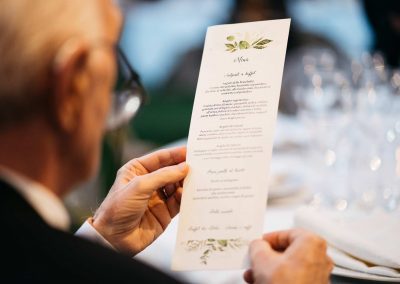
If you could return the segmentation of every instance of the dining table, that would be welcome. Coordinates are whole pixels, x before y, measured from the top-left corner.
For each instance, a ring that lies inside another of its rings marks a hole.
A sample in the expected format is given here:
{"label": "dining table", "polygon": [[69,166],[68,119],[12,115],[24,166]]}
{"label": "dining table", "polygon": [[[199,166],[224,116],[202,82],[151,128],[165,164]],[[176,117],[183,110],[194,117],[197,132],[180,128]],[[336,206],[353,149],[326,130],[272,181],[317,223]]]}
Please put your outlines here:
{"label": "dining table", "polygon": [[[311,132],[300,122],[296,116],[290,116],[278,113],[271,163],[269,173],[264,174],[269,175],[270,183],[268,198],[265,204],[264,224],[263,229],[265,233],[294,227],[294,217],[297,211],[306,206],[312,206],[321,194],[321,189],[314,189],[314,172],[312,164],[307,162],[308,147],[311,139]],[[186,283],[205,283],[212,284],[245,283],[243,276],[245,269],[239,270],[180,271],[171,271],[171,265],[172,257],[174,252],[179,218],[179,213],[171,222],[162,235],[143,251],[134,257],[149,264],[174,277]],[[332,283],[375,283],[374,281],[363,279],[363,277],[349,277],[336,268],[332,273],[330,279]],[[162,146],[161,148],[167,148],[186,144],[187,137]]]}

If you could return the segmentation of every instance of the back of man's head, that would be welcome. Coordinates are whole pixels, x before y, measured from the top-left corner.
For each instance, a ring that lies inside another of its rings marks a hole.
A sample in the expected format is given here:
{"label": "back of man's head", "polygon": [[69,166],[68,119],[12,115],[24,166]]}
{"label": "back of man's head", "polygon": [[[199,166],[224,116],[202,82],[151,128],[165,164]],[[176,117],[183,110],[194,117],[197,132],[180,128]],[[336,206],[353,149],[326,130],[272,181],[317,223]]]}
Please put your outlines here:
{"label": "back of man's head", "polygon": [[75,36],[95,36],[96,30],[96,9],[95,0],[87,0],[83,1],[77,0],[0,0],[0,52],[1,56],[0,67],[0,128],[25,119],[42,111],[46,104],[46,97],[51,91],[51,74],[52,62],[59,46],[69,38]]}

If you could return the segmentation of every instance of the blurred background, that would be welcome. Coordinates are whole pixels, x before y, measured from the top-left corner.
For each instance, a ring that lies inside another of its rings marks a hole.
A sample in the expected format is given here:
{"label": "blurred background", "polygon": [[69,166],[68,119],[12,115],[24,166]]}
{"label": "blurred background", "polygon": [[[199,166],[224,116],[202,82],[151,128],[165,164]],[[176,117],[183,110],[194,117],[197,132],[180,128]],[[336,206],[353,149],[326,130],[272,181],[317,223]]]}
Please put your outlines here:
{"label": "blurred background", "polygon": [[[125,16],[125,23],[120,45],[127,55],[129,61],[140,75],[149,97],[132,121],[120,128],[109,132],[104,141],[102,164],[98,176],[67,197],[66,202],[73,218],[73,223],[78,224],[91,215],[106,194],[114,179],[116,171],[125,161],[187,137],[206,30],[209,25],[287,18],[292,19],[283,79],[279,110],[282,115],[299,121],[308,132],[307,149],[301,153],[314,165],[313,173],[325,180],[331,178],[334,183],[341,182],[342,192],[333,193],[336,206],[344,206],[342,201],[354,198],[361,186],[356,181],[368,171],[376,172],[385,166],[394,168],[397,160],[393,153],[397,148],[400,129],[399,111],[400,73],[398,69],[400,58],[400,1],[348,0],[218,0],[146,0],[139,1],[119,0]],[[386,187],[387,207],[397,206],[399,200],[397,191],[398,181],[393,169],[381,174],[369,183],[375,190],[366,198],[373,199],[377,186]],[[357,178],[348,178],[350,169],[354,170],[352,176]],[[361,151],[359,144],[365,144]]]}

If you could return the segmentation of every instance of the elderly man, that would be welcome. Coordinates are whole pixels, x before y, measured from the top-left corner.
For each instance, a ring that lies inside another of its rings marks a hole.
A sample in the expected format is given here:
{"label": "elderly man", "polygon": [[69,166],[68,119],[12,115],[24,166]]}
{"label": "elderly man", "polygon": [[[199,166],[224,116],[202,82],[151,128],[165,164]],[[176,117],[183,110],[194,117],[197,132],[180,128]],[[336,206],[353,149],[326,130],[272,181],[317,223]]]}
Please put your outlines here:
{"label": "elderly man", "polygon": [[[60,200],[74,185],[92,176],[98,166],[101,141],[111,101],[111,92],[116,76],[116,48],[122,21],[118,8],[109,0],[0,0],[0,133],[0,217],[2,228],[1,241],[3,262],[0,279],[7,283],[20,283],[86,281],[95,283],[124,281],[155,283],[177,283],[174,279],[130,258],[145,248],[159,236],[179,210],[182,182],[187,172],[185,147],[159,151],[129,162],[119,170],[113,187],[93,218],[89,218],[77,234],[92,238],[91,242],[68,233],[69,218]],[[320,238],[302,231],[294,230],[266,235],[264,240],[255,241],[251,247],[252,268],[244,274],[246,281],[260,283],[323,283],[328,281],[331,264],[326,255],[324,242]],[[165,188],[163,196],[158,192],[158,188]]]}

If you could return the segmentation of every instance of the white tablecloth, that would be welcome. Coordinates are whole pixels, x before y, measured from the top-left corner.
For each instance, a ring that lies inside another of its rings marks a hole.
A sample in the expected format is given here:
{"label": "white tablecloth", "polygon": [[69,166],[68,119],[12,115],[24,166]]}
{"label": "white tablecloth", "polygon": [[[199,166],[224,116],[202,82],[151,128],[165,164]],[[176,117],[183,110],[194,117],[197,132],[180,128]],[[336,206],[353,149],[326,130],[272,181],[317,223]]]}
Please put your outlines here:
{"label": "white tablecloth", "polygon": [[[178,278],[190,283],[232,283],[244,283],[242,276],[244,270],[221,271],[205,271],[177,272],[171,271],[170,266],[176,239],[177,227],[179,217],[177,215],[164,233],[149,247],[137,256],[136,258],[148,263]],[[282,194],[275,192],[273,194],[275,198],[270,200],[266,206],[264,226],[264,232],[269,232],[277,230],[290,228],[293,223],[293,217],[295,210],[306,202],[310,197],[310,192],[304,184],[299,181],[298,184],[294,184],[292,188]],[[288,145],[289,153],[277,148],[273,155],[271,166],[271,175],[280,175],[284,173],[303,177],[309,174],[309,169],[304,164],[301,155],[293,154],[290,143],[286,143],[292,138],[286,138],[287,134],[297,136],[296,140],[304,142],[304,132],[294,124],[294,121],[281,115],[278,120],[277,130],[275,139],[276,141],[275,145],[283,146]],[[161,147],[163,148],[172,147],[182,145],[186,143],[186,138]],[[289,194],[289,196],[282,196]]]}
{"label": "white tablecloth", "polygon": [[[243,270],[221,271],[204,271],[182,272],[175,272],[170,269],[173,252],[175,244],[177,229],[178,217],[175,217],[167,229],[153,244],[137,256],[136,258],[148,263],[172,275],[190,283],[216,283],[220,284],[225,283],[245,283],[242,278]],[[264,226],[265,232],[289,228],[292,226],[294,209],[298,207],[292,204],[286,205],[279,204],[281,205],[271,205],[266,209]]]}
{"label": "white tablecloth", "polygon": [[[295,118],[279,115],[278,119],[270,172],[272,181],[276,180],[285,179],[283,186],[277,186],[272,182],[270,187],[270,193],[268,203],[266,207],[264,219],[264,232],[269,232],[277,230],[292,228],[294,217],[296,210],[312,200],[316,201],[324,188],[315,184],[316,174],[311,167],[306,158],[307,152],[303,150],[309,141],[309,132],[302,127]],[[244,270],[220,271],[205,271],[175,272],[170,269],[173,252],[175,245],[177,231],[178,217],[176,217],[164,233],[149,247],[137,256],[136,258],[148,263],[177,278],[181,279],[187,283],[216,283],[220,284],[227,283],[233,284],[238,283],[244,283],[242,277]],[[365,279],[361,275],[357,275],[336,269],[334,272],[338,275],[346,275],[354,277],[354,279],[332,279],[332,283],[363,283],[356,279]],[[171,147],[185,144],[187,139],[183,139],[162,147]]]}

